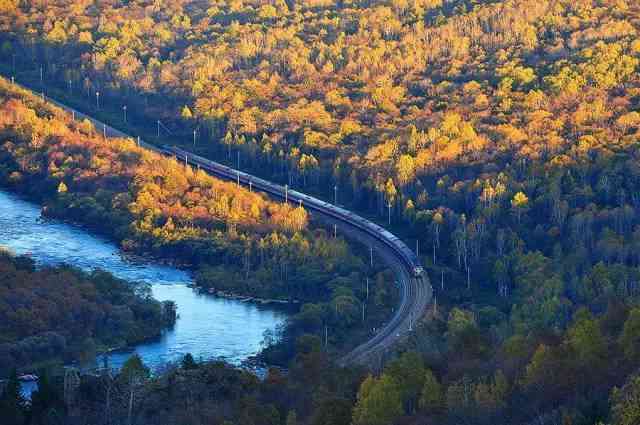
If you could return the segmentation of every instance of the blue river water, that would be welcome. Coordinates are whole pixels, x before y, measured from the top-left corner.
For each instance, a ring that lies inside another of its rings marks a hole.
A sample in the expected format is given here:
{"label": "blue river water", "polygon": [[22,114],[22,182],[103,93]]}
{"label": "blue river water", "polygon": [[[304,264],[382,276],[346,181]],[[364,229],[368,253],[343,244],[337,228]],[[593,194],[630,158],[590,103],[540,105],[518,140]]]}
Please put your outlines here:
{"label": "blue river water", "polygon": [[55,220],[43,219],[38,206],[5,191],[0,191],[0,245],[19,255],[29,255],[40,265],[51,265],[65,263],[87,270],[98,268],[111,272],[117,277],[131,281],[149,282],[153,296],[160,301],[169,300],[176,302],[179,317],[174,328],[168,331],[159,339],[138,345],[125,352],[116,352],[108,354],[110,367],[117,368],[135,351],[151,369],[157,369],[167,362],[179,360],[185,353],[190,353],[197,359],[220,358],[237,365],[260,350],[265,331],[274,329],[286,319],[287,313],[282,310],[214,297],[206,294],[201,294],[186,285],[193,282],[189,273],[174,267],[127,257],[112,242],[91,234],[82,228]]}

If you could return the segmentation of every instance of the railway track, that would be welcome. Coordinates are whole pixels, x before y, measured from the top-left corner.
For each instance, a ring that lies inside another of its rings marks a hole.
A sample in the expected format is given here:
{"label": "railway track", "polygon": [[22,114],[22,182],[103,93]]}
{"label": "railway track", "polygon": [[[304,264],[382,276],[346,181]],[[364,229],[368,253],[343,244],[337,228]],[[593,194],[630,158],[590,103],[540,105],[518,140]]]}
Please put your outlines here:
{"label": "railway track", "polygon": [[[400,284],[400,302],[391,319],[368,340],[356,347],[337,361],[341,366],[360,365],[372,367],[377,360],[381,362],[385,353],[397,342],[405,338],[422,316],[428,304],[431,300],[433,291],[428,279],[413,252],[398,238],[383,228],[351,212],[300,192],[292,190],[212,161],[176,147],[158,146],[144,142],[137,137],[138,145],[161,154],[173,156],[192,165],[196,165],[219,178],[236,181],[240,184],[254,188],[278,199],[290,202],[300,203],[313,212],[315,217],[335,225],[351,238],[375,249],[377,253],[393,271],[397,282]],[[105,137],[115,137],[132,138],[132,137],[94,118],[50,98],[42,96],[45,100],[72,114],[77,119],[86,119],[92,122],[98,131],[102,131]],[[40,96],[27,88],[17,85],[35,95]]]}

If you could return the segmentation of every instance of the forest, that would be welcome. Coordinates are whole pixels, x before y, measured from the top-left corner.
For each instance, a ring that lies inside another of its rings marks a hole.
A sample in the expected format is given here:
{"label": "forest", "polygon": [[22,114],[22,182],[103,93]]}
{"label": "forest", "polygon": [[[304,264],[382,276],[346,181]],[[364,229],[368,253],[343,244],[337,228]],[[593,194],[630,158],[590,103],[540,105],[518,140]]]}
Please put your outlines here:
{"label": "forest", "polygon": [[[342,423],[360,424],[635,424],[640,422],[638,365],[640,348],[639,278],[640,210],[639,136],[640,124],[640,5],[634,0],[501,0],[243,1],[186,1],[22,2],[7,0],[0,7],[2,73],[107,119],[118,127],[160,142],[168,140],[232,165],[240,158],[243,169],[330,199],[336,189],[341,203],[384,224],[411,244],[418,238],[421,257],[436,291],[436,300],[398,359],[410,363],[408,374],[390,364],[370,377],[360,376],[345,397],[350,414]],[[297,410],[297,422],[313,424],[316,406]],[[232,423],[252,423],[245,419],[224,418]],[[281,412],[277,423],[287,423],[287,414]]]}
{"label": "forest", "polygon": [[[127,251],[140,255],[149,255],[188,266],[196,272],[196,282],[200,288],[268,298],[276,297],[301,304],[300,313],[268,340],[270,347],[265,353],[272,363],[286,363],[295,351],[295,338],[304,333],[319,333],[328,325],[332,330],[331,345],[343,348],[353,346],[387,317],[395,303],[395,289],[388,286],[389,272],[383,265],[366,263],[354,254],[345,240],[309,223],[307,211],[301,206],[270,201],[263,195],[212,177],[204,172],[139,147],[130,139],[109,139],[107,144],[89,121],[77,121],[57,107],[0,79],[0,184],[42,203],[44,214],[85,225],[116,240]],[[369,296],[364,282],[370,275],[372,284]],[[367,306],[366,322],[361,320],[362,304]]]}
{"label": "forest", "polygon": [[36,269],[34,262],[28,257],[15,257],[4,251],[0,251],[0,374],[6,376],[13,369],[39,368],[73,362],[82,363],[91,361],[99,353],[159,336],[165,328],[172,327],[176,319],[176,310],[173,302],[167,301],[161,303],[152,299],[147,285],[124,282],[105,272],[97,270],[88,274],[68,266]]}
{"label": "forest", "polygon": [[[363,267],[362,261],[351,255],[344,240],[308,226],[308,214],[302,206],[270,201],[263,195],[214,178],[204,172],[139,147],[130,139],[110,139],[108,144],[89,121],[74,121],[65,113],[33,96],[23,97],[4,79],[0,84],[0,138],[0,180],[20,193],[45,201],[44,211],[49,216],[66,218],[90,225],[116,239],[125,250],[170,258],[203,268],[200,276],[201,284],[261,296],[273,295],[305,300],[320,298],[323,288],[318,283],[340,277],[348,280]],[[226,280],[214,280],[217,272],[227,273]]]}

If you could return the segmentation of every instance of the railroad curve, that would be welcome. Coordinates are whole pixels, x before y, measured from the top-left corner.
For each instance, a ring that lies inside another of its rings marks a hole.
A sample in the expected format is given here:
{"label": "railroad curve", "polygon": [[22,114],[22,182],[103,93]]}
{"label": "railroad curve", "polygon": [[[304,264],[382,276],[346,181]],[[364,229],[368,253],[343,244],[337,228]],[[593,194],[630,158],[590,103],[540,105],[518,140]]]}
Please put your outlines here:
{"label": "railroad curve", "polygon": [[[301,202],[307,208],[318,214],[316,217],[328,223],[334,224],[350,238],[375,249],[377,253],[393,271],[397,281],[400,285],[400,303],[389,321],[369,339],[337,360],[340,366],[354,365],[373,367],[376,360],[381,362],[384,355],[395,343],[405,338],[410,332],[415,324],[422,316],[427,306],[431,302],[433,291],[428,278],[423,272],[416,276],[414,265],[407,264],[406,252],[411,252],[407,246],[389,232],[377,225],[353,213],[300,192],[286,189],[278,185],[174,147],[160,147],[137,139],[140,146],[164,155],[179,157],[192,165],[197,165],[216,177],[236,181],[240,184],[249,185],[274,197],[292,202]],[[98,131],[102,130],[106,137],[135,138],[92,117],[46,96],[37,94],[27,88],[16,83],[15,85],[34,95],[39,96],[73,115],[77,119],[86,119],[92,122]]]}

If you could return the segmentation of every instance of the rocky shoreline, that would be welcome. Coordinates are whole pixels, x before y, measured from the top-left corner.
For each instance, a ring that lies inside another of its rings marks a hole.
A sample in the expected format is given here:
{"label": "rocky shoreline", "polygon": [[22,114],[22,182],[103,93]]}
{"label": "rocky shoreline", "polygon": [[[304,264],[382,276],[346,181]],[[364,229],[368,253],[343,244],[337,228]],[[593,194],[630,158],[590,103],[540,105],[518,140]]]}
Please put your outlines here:
{"label": "rocky shoreline", "polygon": [[263,298],[238,294],[227,291],[217,290],[214,288],[204,288],[193,285],[189,285],[202,293],[206,293],[221,298],[229,299],[238,301],[265,305],[272,304],[288,305],[291,304],[298,304],[301,302],[297,299],[292,300],[286,299]]}

